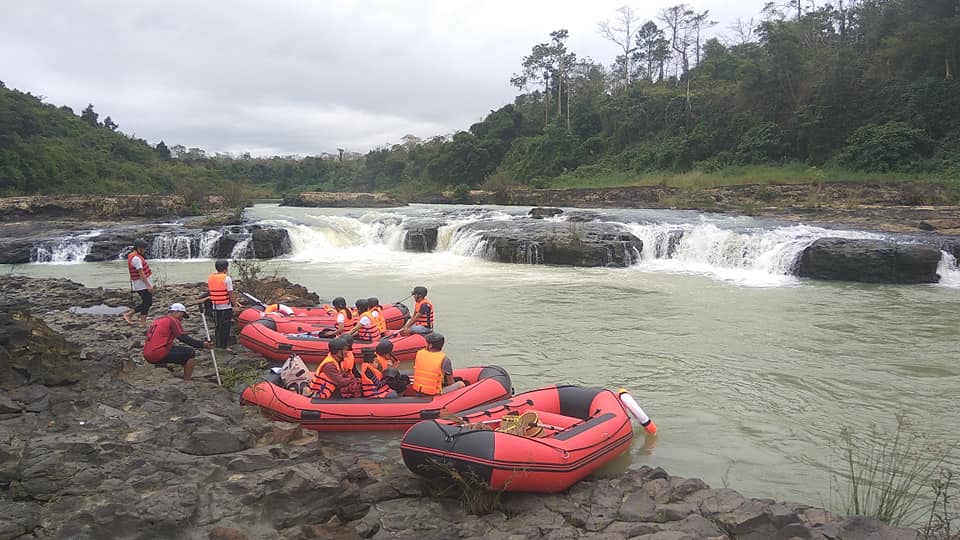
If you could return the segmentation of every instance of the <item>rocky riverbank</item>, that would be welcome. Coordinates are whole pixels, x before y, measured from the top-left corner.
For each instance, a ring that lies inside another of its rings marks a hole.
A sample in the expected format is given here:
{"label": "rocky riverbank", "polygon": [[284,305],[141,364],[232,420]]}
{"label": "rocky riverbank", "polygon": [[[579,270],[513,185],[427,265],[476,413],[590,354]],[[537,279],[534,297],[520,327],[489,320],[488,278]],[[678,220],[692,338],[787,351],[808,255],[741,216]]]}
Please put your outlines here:
{"label": "rocky riverbank", "polygon": [[212,196],[190,202],[180,195],[153,195],[125,195],[111,196],[89,195],[57,196],[35,196],[0,198],[0,221],[18,221],[34,219],[63,219],[101,222],[106,221],[127,221],[142,218],[171,218],[220,212],[225,210],[223,197]]}
{"label": "rocky riverbank", "polygon": [[[182,382],[179,371],[145,365],[139,355],[144,330],[126,325],[120,317],[73,313],[70,308],[125,304],[130,299],[127,291],[83,287],[69,281],[0,276],[0,539],[55,538],[209,538],[213,539],[406,538],[421,540],[455,538],[640,538],[663,540],[714,538],[861,538],[914,539],[915,531],[887,527],[869,518],[842,518],[806,505],[748,498],[730,489],[712,489],[699,480],[672,476],[658,468],[646,467],[598,475],[556,495],[505,494],[491,511],[480,514],[468,511],[457,489],[442,491],[409,473],[400,461],[399,451],[383,451],[382,439],[304,432],[291,425],[266,421],[256,410],[238,407],[233,387],[239,368],[254,361],[243,354],[217,356],[226,387],[217,386],[209,356],[203,355],[192,382]],[[155,316],[169,303],[196,297],[201,285],[167,286],[157,292]],[[194,316],[185,324],[189,334],[202,335],[202,323]],[[289,284],[281,284],[289,300],[309,293]]]}

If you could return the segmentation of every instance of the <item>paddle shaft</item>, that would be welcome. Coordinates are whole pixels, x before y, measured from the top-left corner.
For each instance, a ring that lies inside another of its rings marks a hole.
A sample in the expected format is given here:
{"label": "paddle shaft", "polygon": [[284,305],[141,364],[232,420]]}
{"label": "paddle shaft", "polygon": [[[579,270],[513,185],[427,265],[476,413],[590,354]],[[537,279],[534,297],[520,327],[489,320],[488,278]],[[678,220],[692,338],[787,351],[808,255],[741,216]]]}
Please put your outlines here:
{"label": "paddle shaft", "polygon": [[[214,350],[210,349],[211,356],[214,366],[217,379],[218,385],[222,385]],[[205,310],[201,310],[201,315],[206,335],[207,341],[210,342],[211,338],[208,325],[205,316]]]}

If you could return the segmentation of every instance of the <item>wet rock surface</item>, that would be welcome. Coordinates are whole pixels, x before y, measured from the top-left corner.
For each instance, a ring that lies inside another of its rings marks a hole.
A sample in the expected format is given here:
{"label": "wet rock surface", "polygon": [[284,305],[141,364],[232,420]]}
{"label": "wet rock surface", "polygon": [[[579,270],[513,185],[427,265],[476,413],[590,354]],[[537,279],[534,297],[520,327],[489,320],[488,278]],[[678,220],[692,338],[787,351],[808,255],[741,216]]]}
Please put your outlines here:
{"label": "wet rock surface", "polygon": [[501,262],[562,265],[585,267],[610,266],[625,267],[636,262],[643,248],[643,242],[622,226],[615,223],[551,221],[531,218],[522,222],[484,221],[467,224],[462,230],[474,231],[480,235],[485,245],[484,257]]}
{"label": "wet rock surface", "polygon": [[350,193],[328,192],[304,192],[296,194],[285,195],[280,206],[317,207],[340,207],[379,208],[406,206],[407,203],[385,193]]}
{"label": "wet rock surface", "polygon": [[[397,538],[638,538],[653,539],[752,538],[914,538],[917,532],[889,527],[867,518],[842,518],[810,506],[749,498],[729,489],[713,489],[699,480],[671,476],[661,469],[648,467],[594,476],[563,493],[547,495],[504,494],[500,507],[482,515],[466,511],[455,488],[443,493],[406,471],[397,452],[373,452],[362,434],[349,437],[301,431],[295,425],[269,422],[252,409],[238,406],[233,388],[217,386],[209,357],[200,353],[193,382],[183,382],[179,370],[151,366],[140,359],[143,328],[129,326],[119,317],[72,314],[67,307],[122,302],[127,292],[84,287],[70,281],[4,276],[0,278],[0,369],[7,369],[0,385],[0,538],[214,538],[218,539]],[[167,286],[157,292],[157,306],[195,297],[201,284]],[[222,352],[218,357],[221,374],[252,359]],[[202,335],[200,317],[191,317],[184,326],[189,334]],[[23,314],[8,314],[14,305]]]}
{"label": "wet rock surface", "polygon": [[940,280],[936,270],[941,258],[940,248],[924,244],[904,244],[885,240],[830,238],[820,238],[802,252],[795,271],[798,276],[820,279],[854,281],[878,283],[935,283]]}

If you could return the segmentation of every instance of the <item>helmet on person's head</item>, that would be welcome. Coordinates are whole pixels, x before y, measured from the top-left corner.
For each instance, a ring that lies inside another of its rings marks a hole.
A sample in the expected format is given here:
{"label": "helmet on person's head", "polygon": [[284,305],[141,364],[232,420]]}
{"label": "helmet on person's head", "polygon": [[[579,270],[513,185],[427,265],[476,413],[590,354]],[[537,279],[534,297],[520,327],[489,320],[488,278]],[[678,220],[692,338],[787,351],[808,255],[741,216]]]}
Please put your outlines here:
{"label": "helmet on person's head", "polygon": [[134,240],[133,245],[135,249],[145,249],[149,246],[146,240],[142,238],[138,238]]}
{"label": "helmet on person's head", "polygon": [[333,299],[332,304],[335,308],[345,308],[346,306],[346,302],[344,298],[342,297],[337,297]]}
{"label": "helmet on person's head", "polygon": [[228,269],[228,265],[229,265],[228,261],[224,259],[218,259],[215,263],[215,269],[219,272],[225,271]]}
{"label": "helmet on person's head", "polygon": [[347,348],[346,341],[342,337],[338,337],[331,340],[328,344],[328,350],[332,353],[336,352],[340,352]]}
{"label": "helmet on person's head", "polygon": [[356,299],[355,305],[358,313],[363,313],[369,308],[368,303],[366,298]]}
{"label": "helmet on person's head", "polygon": [[422,286],[417,286],[412,289],[412,294],[418,296],[426,296],[427,294],[427,288]]}
{"label": "helmet on person's head", "polygon": [[363,361],[369,363],[373,362],[375,359],[375,352],[373,349],[367,348],[362,350]]}
{"label": "helmet on person's head", "polygon": [[352,348],[354,341],[354,337],[350,334],[344,334],[339,337],[344,341],[345,345],[345,348]]}
{"label": "helmet on person's head", "polygon": [[371,297],[367,299],[368,307],[372,308],[380,305],[379,299],[376,297]]}
{"label": "helmet on person's head", "polygon": [[377,344],[376,348],[376,352],[382,355],[391,354],[394,349],[393,343],[387,339],[383,339]]}
{"label": "helmet on person's head", "polygon": [[425,335],[426,342],[430,345],[438,346],[442,347],[444,345],[445,339],[443,335],[436,332],[432,332]]}

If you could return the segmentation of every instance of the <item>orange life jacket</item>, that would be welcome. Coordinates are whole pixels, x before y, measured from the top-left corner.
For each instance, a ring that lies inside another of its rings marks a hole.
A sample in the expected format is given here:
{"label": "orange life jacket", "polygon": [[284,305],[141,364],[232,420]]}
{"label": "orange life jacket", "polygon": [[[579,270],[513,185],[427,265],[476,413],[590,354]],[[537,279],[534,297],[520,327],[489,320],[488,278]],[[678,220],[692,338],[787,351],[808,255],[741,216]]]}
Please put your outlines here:
{"label": "orange life jacket", "polygon": [[275,312],[279,310],[279,304],[270,304],[265,307],[264,312],[266,313],[270,313]]}
{"label": "orange life jacket", "polygon": [[360,378],[361,382],[362,396],[366,398],[384,398],[391,392],[391,388],[383,381],[382,373],[370,363],[364,363],[360,370]]}
{"label": "orange life jacket", "polygon": [[211,302],[215,305],[230,305],[230,299],[229,292],[227,289],[226,282],[227,274],[225,273],[218,272],[211,274],[208,278],[208,288],[210,295],[209,297]]}
{"label": "orange life jacket", "polygon": [[387,330],[386,321],[383,312],[382,306],[377,305],[370,309],[370,314],[373,315],[375,314],[375,319],[374,319],[381,334],[385,333]]}
{"label": "orange life jacket", "polygon": [[440,351],[435,352],[424,349],[417,352],[415,359],[412,387],[416,391],[422,394],[429,395],[438,395],[442,393],[444,375],[442,371],[442,364],[447,355]]}
{"label": "orange life jacket", "polygon": [[392,366],[392,361],[388,358],[377,353],[373,364],[378,370],[383,371]]}
{"label": "orange life jacket", "polygon": [[347,373],[352,372],[356,362],[354,354],[352,350],[348,350],[350,351],[345,351],[344,357],[340,364],[341,370],[343,373]]}
{"label": "orange life jacket", "polygon": [[428,318],[425,320],[418,319],[415,324],[423,326],[432,329],[434,326],[435,311],[432,303],[424,297],[423,299],[415,303],[414,316],[416,317],[421,314],[420,310],[422,305],[427,304],[430,308],[430,312]]}
{"label": "orange life jacket", "polygon": [[143,265],[142,271],[144,276],[148,278],[153,274],[145,257],[134,250],[129,253],[127,257],[128,269],[131,281],[136,281],[141,279],[140,275],[140,271],[133,266],[132,261],[134,257],[141,257]]}
{"label": "orange life jacket", "polygon": [[358,317],[362,319],[365,315],[371,323],[365,327],[362,324],[357,336],[361,340],[370,341],[379,340],[381,333],[376,321],[373,318],[370,311],[366,311]]}
{"label": "orange life jacket", "polygon": [[336,359],[329,353],[320,364],[314,374],[309,386],[310,390],[316,398],[325,399],[329,399],[337,389],[335,383],[326,376],[322,371],[325,365],[331,362],[338,366]]}

